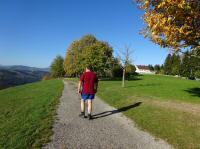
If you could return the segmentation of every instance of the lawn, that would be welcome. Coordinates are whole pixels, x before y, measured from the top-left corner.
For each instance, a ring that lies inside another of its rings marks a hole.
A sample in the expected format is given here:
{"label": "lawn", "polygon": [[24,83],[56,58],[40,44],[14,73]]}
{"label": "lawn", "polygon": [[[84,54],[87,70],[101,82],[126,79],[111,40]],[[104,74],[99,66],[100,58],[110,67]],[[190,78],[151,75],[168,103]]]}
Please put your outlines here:
{"label": "lawn", "polygon": [[109,96],[109,95],[113,96],[113,92],[115,92],[115,100],[118,99],[127,98],[131,96],[146,97],[150,98],[151,99],[155,99],[164,101],[168,101],[170,100],[180,102],[200,103],[200,81],[194,81],[177,78],[169,76],[153,75],[143,75],[145,76],[140,76],[138,77],[134,80],[130,81],[126,81],[126,85],[125,88],[121,88],[121,81],[101,81],[100,86],[99,95],[103,96],[104,95]]}
{"label": "lawn", "polygon": [[52,126],[54,118],[56,106],[58,104],[59,100],[58,100],[61,95],[63,88],[63,84],[61,80],[52,80],[48,81],[45,81],[9,88],[8,89],[0,90],[0,148],[11,149],[15,148],[16,149],[39,148],[45,143],[50,140],[48,139],[52,134]]}
{"label": "lawn", "polygon": [[[184,79],[167,76],[155,75],[142,75],[144,76],[139,76],[133,80],[125,82],[125,86],[123,89],[121,86],[121,81],[115,81],[117,80],[109,81],[100,81],[99,85],[98,96],[104,100],[111,105],[119,109],[123,109],[123,113],[130,118],[134,120],[139,128],[143,130],[147,131],[157,137],[165,140],[176,148],[185,149],[200,149],[200,82],[198,81],[184,80]],[[195,110],[189,109],[195,107],[197,108]],[[141,102],[141,104],[136,104],[137,106],[133,104]]]}

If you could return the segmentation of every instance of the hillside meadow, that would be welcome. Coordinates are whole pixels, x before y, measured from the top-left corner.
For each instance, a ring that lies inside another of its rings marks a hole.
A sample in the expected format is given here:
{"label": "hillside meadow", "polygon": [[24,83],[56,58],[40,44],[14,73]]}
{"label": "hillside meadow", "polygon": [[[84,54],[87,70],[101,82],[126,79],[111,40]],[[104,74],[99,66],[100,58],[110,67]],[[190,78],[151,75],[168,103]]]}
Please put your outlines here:
{"label": "hillside meadow", "polygon": [[[109,80],[102,79],[99,83],[98,96],[112,106],[116,107],[121,112],[122,112],[128,117],[132,119],[136,122],[137,127],[150,133],[157,137],[165,140],[171,144],[176,148],[183,149],[196,149],[200,148],[200,81],[194,81],[177,78],[169,76],[155,75],[140,75],[142,76],[137,76],[133,79],[125,82],[125,86],[123,89],[121,86],[121,80]],[[77,79],[68,79],[66,80],[77,81]]]}
{"label": "hillside meadow", "polygon": [[62,93],[63,88],[63,84],[62,80],[48,80],[50,81],[45,81],[8,88],[9,89],[0,90],[0,148],[11,149],[15,148],[16,149],[39,148],[45,143],[50,140],[48,139],[52,134],[52,127],[54,119],[55,111],[57,103],[58,105],[59,100],[58,100]]}

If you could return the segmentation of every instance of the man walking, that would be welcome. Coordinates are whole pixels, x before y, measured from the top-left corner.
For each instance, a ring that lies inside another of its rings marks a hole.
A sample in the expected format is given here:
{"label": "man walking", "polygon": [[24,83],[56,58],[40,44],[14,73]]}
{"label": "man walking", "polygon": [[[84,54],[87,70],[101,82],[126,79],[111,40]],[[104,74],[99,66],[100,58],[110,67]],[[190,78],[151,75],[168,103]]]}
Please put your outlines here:
{"label": "man walking", "polygon": [[98,79],[97,75],[93,72],[91,71],[91,67],[89,66],[87,66],[85,72],[81,75],[80,80],[78,86],[78,93],[81,93],[81,114],[79,116],[86,118],[85,111],[85,102],[87,102],[88,110],[88,119],[91,120],[92,118],[91,114],[92,112],[92,102],[95,96],[95,94],[97,91],[98,83]]}

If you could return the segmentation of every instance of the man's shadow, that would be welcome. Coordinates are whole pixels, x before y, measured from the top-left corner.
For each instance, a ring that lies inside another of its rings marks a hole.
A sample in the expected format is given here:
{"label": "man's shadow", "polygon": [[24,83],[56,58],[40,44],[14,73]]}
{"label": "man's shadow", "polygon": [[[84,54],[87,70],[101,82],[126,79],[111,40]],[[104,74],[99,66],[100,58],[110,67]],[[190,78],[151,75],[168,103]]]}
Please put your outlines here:
{"label": "man's shadow", "polygon": [[137,102],[135,103],[125,107],[120,108],[115,110],[107,111],[97,114],[94,114],[92,117],[92,119],[96,119],[108,116],[114,114],[126,111],[133,108],[140,106],[141,103],[142,105],[142,102]]}

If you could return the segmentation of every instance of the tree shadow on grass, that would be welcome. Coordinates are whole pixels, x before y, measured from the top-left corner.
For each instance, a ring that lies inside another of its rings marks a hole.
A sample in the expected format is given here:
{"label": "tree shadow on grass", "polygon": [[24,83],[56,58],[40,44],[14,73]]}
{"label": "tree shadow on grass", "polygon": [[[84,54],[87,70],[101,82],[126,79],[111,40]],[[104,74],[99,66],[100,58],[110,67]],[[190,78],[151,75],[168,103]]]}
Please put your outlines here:
{"label": "tree shadow on grass", "polygon": [[127,111],[133,108],[135,108],[141,105],[143,103],[141,102],[137,102],[128,106],[123,107],[115,110],[107,111],[101,113],[95,114],[92,116],[92,119],[96,119],[108,116],[114,114],[122,112]]}
{"label": "tree shadow on grass", "polygon": [[200,97],[200,88],[198,87],[194,88],[191,88],[183,91],[185,91],[189,93],[193,96],[195,96]]}

